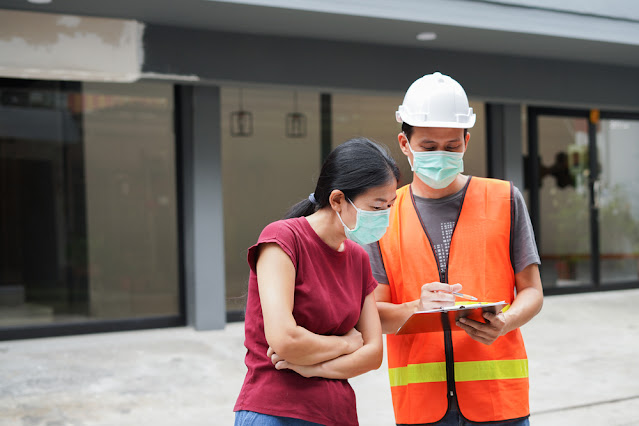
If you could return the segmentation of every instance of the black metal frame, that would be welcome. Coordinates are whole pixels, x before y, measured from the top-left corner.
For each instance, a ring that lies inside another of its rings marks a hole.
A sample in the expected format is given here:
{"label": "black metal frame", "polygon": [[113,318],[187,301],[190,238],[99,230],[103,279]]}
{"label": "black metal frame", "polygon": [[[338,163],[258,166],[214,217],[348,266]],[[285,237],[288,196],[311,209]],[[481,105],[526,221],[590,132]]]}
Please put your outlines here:
{"label": "black metal frame", "polygon": [[320,158],[320,168],[332,150],[332,95],[329,93],[321,93],[320,98],[320,124],[321,128],[320,131],[321,135]]}
{"label": "black metal frame", "polygon": [[[537,183],[539,179],[539,171],[538,154],[539,150],[538,135],[538,116],[546,116],[583,118],[588,120],[589,146],[589,165],[591,172],[588,183],[589,191],[589,197],[591,248],[591,254],[593,259],[591,272],[592,280],[591,285],[560,288],[544,288],[544,294],[548,295],[580,293],[629,289],[639,288],[639,280],[603,285],[601,281],[600,263],[599,223],[598,210],[594,204],[594,184],[598,177],[596,131],[597,124],[590,120],[590,110],[580,109],[567,109],[529,106],[527,111],[528,123],[528,170],[530,186],[530,201],[531,219],[535,232],[535,236],[539,245],[540,220],[539,189]],[[600,111],[599,119],[614,119],[639,120],[639,112],[628,112]]]}
{"label": "black metal frame", "polygon": [[[183,147],[185,135],[185,125],[184,120],[188,119],[192,119],[192,110],[184,104],[185,100],[183,97],[183,87],[179,85],[173,85],[174,109],[174,126],[175,148],[174,153],[176,181],[176,194],[178,246],[178,286],[179,308],[178,322],[175,326],[181,326],[186,325],[187,321],[186,282],[186,264],[184,242],[185,229],[184,208],[184,195],[182,190],[184,183],[184,156]],[[188,101],[193,101],[189,97]]]}
{"label": "black metal frame", "polygon": [[164,316],[162,317],[151,317],[147,318],[115,320],[98,320],[86,322],[55,324],[48,324],[29,326],[23,326],[9,327],[0,329],[0,341],[23,339],[54,337],[111,332],[130,331],[181,326],[184,323],[178,317]]}
{"label": "black metal frame", "polygon": [[485,106],[486,140],[491,142],[486,144],[486,168],[488,177],[500,179],[504,179],[504,175],[503,142],[504,138],[503,121],[503,106],[498,104],[486,103]]}
{"label": "black metal frame", "polygon": [[245,310],[230,310],[226,312],[226,321],[227,323],[234,322],[243,322],[245,319]]}

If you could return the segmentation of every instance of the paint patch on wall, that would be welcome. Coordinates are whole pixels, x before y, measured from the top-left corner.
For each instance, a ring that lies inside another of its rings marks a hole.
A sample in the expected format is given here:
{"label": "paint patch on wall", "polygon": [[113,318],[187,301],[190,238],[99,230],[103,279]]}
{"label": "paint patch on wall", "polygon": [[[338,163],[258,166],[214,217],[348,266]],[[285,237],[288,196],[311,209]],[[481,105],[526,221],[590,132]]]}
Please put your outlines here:
{"label": "paint patch on wall", "polygon": [[133,82],[140,78],[144,51],[142,43],[144,24],[131,20],[112,19],[2,10],[0,14],[0,76],[15,78],[89,81]]}

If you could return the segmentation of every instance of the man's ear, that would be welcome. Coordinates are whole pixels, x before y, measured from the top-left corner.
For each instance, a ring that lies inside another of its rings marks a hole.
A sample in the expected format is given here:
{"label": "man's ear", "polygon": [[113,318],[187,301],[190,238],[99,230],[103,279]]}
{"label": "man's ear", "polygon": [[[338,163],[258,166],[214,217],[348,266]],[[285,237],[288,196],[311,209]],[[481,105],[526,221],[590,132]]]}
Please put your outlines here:
{"label": "man's ear", "polygon": [[465,147],[464,151],[466,151],[468,146],[468,143],[470,139],[471,134],[467,130],[466,134],[464,144],[465,142]]}
{"label": "man's ear", "polygon": [[410,151],[407,145],[408,145],[409,141],[404,132],[400,132],[398,135],[398,140],[400,148],[404,154],[404,155],[409,156],[410,152]]}

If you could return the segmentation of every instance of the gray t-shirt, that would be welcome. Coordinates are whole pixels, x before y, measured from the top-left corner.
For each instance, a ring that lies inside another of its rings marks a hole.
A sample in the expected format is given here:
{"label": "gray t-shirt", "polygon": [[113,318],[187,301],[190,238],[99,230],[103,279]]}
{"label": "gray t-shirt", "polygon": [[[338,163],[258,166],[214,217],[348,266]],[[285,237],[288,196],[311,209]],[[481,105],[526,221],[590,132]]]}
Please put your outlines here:
{"label": "gray t-shirt", "polygon": [[[431,240],[441,268],[444,273],[447,266],[451,239],[462,201],[465,188],[456,193],[440,199],[431,199],[414,196],[417,209]],[[518,188],[513,187],[514,203],[513,252],[513,264],[515,274],[521,272],[524,268],[533,263],[540,264],[540,260],[536,244],[531,221],[522,195]],[[380,283],[385,284],[389,282],[382,259],[379,243],[377,242],[363,246],[369,255],[374,278]]]}

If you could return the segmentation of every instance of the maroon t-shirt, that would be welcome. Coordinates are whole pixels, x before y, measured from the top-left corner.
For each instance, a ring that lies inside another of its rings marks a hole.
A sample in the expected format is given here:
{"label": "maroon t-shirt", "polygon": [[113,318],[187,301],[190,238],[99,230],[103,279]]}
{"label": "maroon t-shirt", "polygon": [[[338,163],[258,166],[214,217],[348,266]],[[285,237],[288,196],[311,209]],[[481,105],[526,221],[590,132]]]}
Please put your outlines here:
{"label": "maroon t-shirt", "polygon": [[256,244],[248,250],[248,262],[250,266],[249,288],[245,324],[245,345],[248,351],[245,360],[248,371],[234,410],[247,410],[271,415],[291,417],[328,425],[358,425],[355,394],[347,381],[314,377],[307,379],[291,370],[276,370],[266,355],[268,345],[266,341],[255,266],[257,247],[263,243],[275,242],[287,253],[296,269],[293,315],[297,324],[316,334],[327,335],[344,335],[356,325],[366,296],[374,290],[377,284],[372,275],[367,254],[360,246],[349,240],[345,240],[343,252],[339,252],[328,246],[314,231],[305,217],[274,221],[263,230]]}

